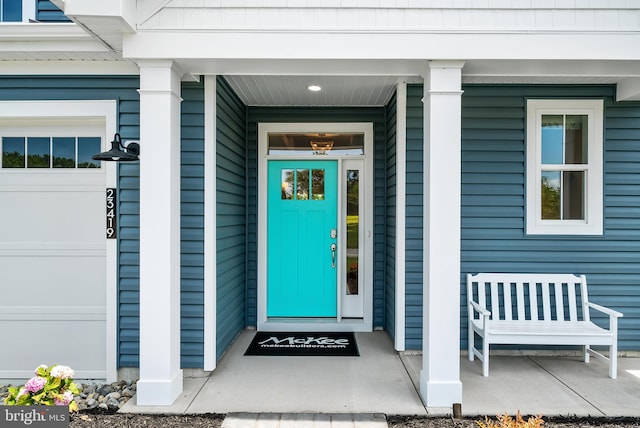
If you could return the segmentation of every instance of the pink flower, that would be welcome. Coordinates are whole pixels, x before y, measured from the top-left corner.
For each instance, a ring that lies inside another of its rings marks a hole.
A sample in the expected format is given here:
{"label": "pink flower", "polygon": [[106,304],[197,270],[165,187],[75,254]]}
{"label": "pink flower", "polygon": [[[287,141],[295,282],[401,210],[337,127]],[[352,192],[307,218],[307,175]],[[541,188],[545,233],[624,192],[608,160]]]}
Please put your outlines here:
{"label": "pink flower", "polygon": [[44,387],[46,383],[46,379],[42,377],[38,376],[35,376],[30,379],[26,382],[24,387],[25,391],[34,393],[39,391]]}
{"label": "pink flower", "polygon": [[53,377],[62,379],[73,378],[74,374],[74,371],[69,367],[68,366],[56,365],[51,370],[51,376]]}
{"label": "pink flower", "polygon": [[74,397],[72,392],[70,391],[66,391],[61,395],[59,395],[54,398],[54,401],[55,405],[62,406],[68,405],[72,401]]}

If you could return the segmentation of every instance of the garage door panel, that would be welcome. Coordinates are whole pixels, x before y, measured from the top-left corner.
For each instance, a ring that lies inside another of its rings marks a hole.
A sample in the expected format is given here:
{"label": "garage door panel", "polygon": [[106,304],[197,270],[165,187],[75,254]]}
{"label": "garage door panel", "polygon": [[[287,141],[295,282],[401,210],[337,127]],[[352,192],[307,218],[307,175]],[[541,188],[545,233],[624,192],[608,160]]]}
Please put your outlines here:
{"label": "garage door panel", "polygon": [[3,210],[0,225],[0,341],[13,351],[0,353],[0,379],[19,379],[31,377],[34,368],[41,364],[63,364],[74,368],[77,379],[104,379],[106,375],[106,292],[105,186],[95,184],[104,181],[104,175],[88,174],[71,175],[33,174],[28,173],[0,175],[0,206]]}
{"label": "garage door panel", "polygon": [[3,279],[0,288],[2,292],[1,306],[26,306],[33,305],[35,300],[47,306],[103,306],[107,303],[104,282],[106,266],[104,261],[105,251],[95,250],[71,251],[67,250],[65,255],[49,256],[47,252],[27,251],[22,256],[3,256],[0,250],[0,271]]}
{"label": "garage door panel", "polygon": [[[115,289],[107,298],[106,279],[115,281],[116,245],[106,239],[106,187],[116,185],[117,170],[113,164],[89,161],[91,155],[102,149],[108,135],[116,128],[117,100],[35,101],[4,101],[0,104],[0,284],[0,379],[24,379],[32,376],[34,368],[41,364],[64,364],[72,367],[80,379],[102,379],[106,378],[108,358],[110,377],[115,367],[112,360],[115,347],[114,313],[107,316],[107,305],[115,311]],[[107,342],[107,317],[109,321],[109,342]]]}
{"label": "garage door panel", "polygon": [[42,191],[18,192],[0,192],[0,206],[12,208],[3,212],[2,220],[0,224],[0,239],[5,242],[16,242],[41,241],[45,236],[49,242],[56,241],[75,241],[104,242],[105,206],[105,196],[103,192]]}
{"label": "garage door panel", "polygon": [[[42,364],[50,365],[55,364],[69,365],[74,370],[76,379],[98,379],[105,378],[106,372],[102,369],[95,369],[106,367],[105,320],[94,320],[90,321],[77,319],[29,320],[6,320],[0,311],[0,342],[13,352],[3,352],[2,363],[0,370],[0,379],[28,378],[33,376],[33,369]],[[20,349],[29,349],[31,352],[21,352]]]}

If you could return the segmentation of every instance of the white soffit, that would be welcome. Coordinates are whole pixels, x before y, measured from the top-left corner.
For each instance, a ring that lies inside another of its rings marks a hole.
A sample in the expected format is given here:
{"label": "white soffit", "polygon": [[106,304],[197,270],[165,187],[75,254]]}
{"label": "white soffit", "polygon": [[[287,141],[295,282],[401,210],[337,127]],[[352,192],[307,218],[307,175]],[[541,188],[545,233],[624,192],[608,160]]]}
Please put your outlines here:
{"label": "white soffit", "polygon": [[[400,78],[393,76],[276,76],[234,75],[225,77],[234,90],[245,104],[253,106],[382,106],[386,104],[392,95]],[[321,86],[322,90],[317,92],[308,91],[308,86],[313,84]]]}

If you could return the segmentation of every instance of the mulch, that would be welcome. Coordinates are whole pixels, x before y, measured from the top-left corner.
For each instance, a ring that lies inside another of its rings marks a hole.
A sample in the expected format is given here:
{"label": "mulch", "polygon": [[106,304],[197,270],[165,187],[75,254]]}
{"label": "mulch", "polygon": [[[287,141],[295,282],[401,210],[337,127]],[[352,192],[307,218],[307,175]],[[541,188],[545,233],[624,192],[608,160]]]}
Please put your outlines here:
{"label": "mulch", "polygon": [[[149,415],[90,413],[76,413],[71,416],[70,428],[92,428],[96,427],[113,428],[136,428],[140,427],[185,428],[189,427],[200,428],[209,427],[220,428],[224,419],[224,415],[218,414],[186,415]],[[388,416],[387,420],[389,428],[478,428],[476,421],[484,419],[479,417],[458,419],[438,417],[410,416]],[[640,428],[640,418],[613,418],[563,417],[561,418],[545,418],[544,428]]]}

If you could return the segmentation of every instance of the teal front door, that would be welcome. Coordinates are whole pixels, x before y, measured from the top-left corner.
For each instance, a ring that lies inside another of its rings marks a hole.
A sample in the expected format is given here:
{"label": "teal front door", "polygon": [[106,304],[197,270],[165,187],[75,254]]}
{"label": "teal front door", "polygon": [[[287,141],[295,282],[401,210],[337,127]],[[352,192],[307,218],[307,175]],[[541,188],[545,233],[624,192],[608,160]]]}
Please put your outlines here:
{"label": "teal front door", "polygon": [[267,269],[267,317],[337,317],[337,266],[339,258],[337,252],[337,172],[337,161],[295,160],[268,160]]}

